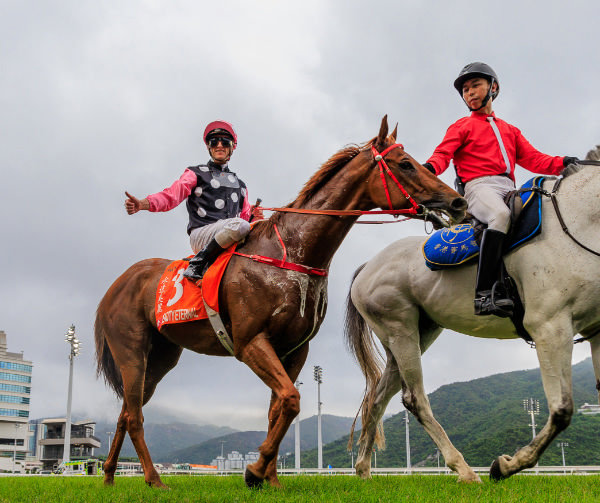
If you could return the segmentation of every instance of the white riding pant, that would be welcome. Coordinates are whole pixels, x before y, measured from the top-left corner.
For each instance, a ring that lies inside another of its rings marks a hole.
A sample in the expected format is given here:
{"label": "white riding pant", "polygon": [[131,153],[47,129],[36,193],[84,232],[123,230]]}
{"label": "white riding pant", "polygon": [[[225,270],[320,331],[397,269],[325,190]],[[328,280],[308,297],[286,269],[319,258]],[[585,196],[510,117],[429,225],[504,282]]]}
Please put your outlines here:
{"label": "white riding pant", "polygon": [[508,232],[510,225],[510,210],[504,201],[504,196],[509,192],[515,189],[515,184],[511,179],[505,176],[483,176],[467,182],[465,186],[465,197],[468,203],[468,212],[480,221],[488,225],[488,229],[493,229],[504,233]]}
{"label": "white riding pant", "polygon": [[192,249],[195,254],[201,250],[214,238],[222,248],[226,248],[243,239],[250,232],[250,223],[242,218],[235,217],[233,218],[220,220],[211,224],[193,229],[190,235],[190,242]]}

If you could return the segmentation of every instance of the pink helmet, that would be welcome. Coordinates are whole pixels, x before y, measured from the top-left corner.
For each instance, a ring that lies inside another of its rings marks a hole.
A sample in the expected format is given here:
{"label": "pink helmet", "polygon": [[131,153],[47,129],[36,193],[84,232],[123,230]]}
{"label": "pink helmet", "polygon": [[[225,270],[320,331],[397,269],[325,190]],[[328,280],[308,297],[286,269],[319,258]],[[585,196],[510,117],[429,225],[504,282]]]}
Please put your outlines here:
{"label": "pink helmet", "polygon": [[205,143],[208,147],[208,137],[213,135],[224,134],[228,136],[232,137],[233,143],[233,149],[235,150],[237,143],[237,135],[233,127],[230,123],[223,121],[214,121],[206,126],[203,137]]}

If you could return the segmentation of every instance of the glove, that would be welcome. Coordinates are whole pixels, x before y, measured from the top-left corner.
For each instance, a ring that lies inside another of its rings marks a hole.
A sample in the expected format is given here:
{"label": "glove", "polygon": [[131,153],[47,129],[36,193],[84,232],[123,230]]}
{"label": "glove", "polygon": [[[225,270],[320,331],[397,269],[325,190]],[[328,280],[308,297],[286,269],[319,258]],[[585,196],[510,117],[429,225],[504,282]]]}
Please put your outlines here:
{"label": "glove", "polygon": [[576,157],[564,156],[566,157],[563,157],[563,166],[566,167],[571,164],[576,164],[580,160]]}
{"label": "glove", "polygon": [[433,174],[436,175],[436,173],[435,169],[432,165],[432,164],[425,162],[427,163],[422,164],[423,168],[424,167]]}

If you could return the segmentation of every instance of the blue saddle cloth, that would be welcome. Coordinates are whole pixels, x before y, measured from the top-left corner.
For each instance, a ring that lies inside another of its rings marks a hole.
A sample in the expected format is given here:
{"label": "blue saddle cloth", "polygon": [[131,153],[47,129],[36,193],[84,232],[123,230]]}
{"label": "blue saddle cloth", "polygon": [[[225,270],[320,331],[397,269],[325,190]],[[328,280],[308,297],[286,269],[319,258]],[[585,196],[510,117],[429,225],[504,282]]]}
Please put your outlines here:
{"label": "blue saddle cloth", "polygon": [[[479,246],[474,237],[473,227],[469,224],[461,224],[452,227],[439,230],[432,234],[423,246],[423,254],[427,265],[432,271],[461,265],[478,256],[479,252]],[[527,191],[520,194],[523,204],[523,208],[517,221],[513,224],[515,227],[508,241],[507,252],[524,243],[541,232],[541,194],[533,191]],[[523,184],[522,189],[533,187],[540,187],[546,177],[538,176]]]}

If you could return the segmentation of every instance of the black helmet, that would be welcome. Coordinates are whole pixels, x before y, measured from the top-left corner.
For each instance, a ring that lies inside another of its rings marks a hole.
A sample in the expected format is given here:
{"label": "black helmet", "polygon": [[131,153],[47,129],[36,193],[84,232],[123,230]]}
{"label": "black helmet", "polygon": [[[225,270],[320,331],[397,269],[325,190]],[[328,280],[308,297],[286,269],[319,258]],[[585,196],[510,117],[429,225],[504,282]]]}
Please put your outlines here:
{"label": "black helmet", "polygon": [[[464,82],[472,78],[481,77],[486,79],[490,84],[490,89],[487,97],[484,102],[483,107],[491,97],[492,101],[498,96],[500,88],[499,80],[494,70],[487,64],[480,62],[475,62],[467,65],[463,68],[454,82],[454,86],[462,98],[462,87]],[[497,85],[496,91],[492,92],[492,86],[495,81]]]}

